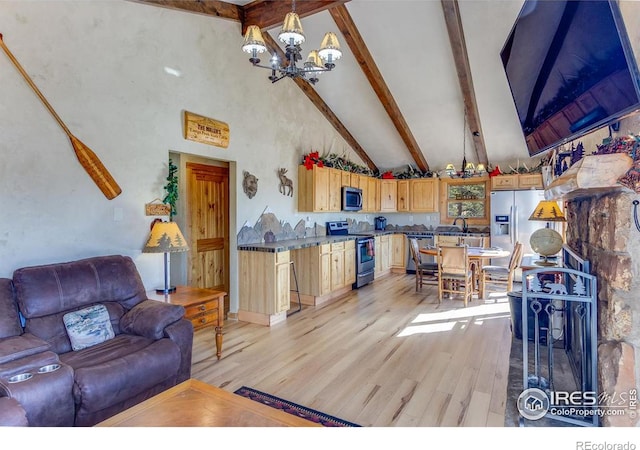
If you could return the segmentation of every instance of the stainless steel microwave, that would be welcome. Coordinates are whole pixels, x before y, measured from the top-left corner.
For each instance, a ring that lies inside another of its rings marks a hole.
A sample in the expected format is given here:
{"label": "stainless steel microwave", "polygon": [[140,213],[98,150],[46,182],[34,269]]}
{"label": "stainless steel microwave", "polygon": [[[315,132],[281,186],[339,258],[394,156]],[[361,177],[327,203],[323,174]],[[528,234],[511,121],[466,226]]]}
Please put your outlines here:
{"label": "stainless steel microwave", "polygon": [[344,186],[342,189],[342,211],[359,211],[362,209],[363,199],[363,194],[361,189],[357,188],[350,187]]}

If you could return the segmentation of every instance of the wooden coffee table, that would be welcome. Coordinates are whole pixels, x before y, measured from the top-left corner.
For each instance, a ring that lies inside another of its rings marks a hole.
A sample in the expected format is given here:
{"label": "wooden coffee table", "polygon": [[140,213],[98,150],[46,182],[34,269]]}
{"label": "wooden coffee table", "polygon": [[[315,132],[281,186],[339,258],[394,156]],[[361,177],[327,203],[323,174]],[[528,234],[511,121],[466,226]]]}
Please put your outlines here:
{"label": "wooden coffee table", "polygon": [[195,379],[190,379],[155,396],[96,425],[100,427],[316,427],[321,425],[267,406],[205,383]]}

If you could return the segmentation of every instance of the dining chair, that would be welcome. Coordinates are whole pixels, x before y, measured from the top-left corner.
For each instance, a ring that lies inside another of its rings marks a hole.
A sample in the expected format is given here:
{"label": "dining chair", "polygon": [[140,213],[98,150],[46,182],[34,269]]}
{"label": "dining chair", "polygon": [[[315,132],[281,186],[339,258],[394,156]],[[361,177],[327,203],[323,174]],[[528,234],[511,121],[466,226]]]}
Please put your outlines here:
{"label": "dining chair", "polygon": [[523,244],[518,241],[515,245],[509,261],[508,266],[487,265],[483,266],[480,272],[480,280],[479,297],[484,298],[489,285],[505,286],[507,292],[513,291],[513,281],[515,272],[522,262],[523,252]]}
{"label": "dining chair", "polygon": [[430,273],[434,277],[433,279],[435,282],[435,278],[438,271],[438,267],[437,263],[428,263],[422,262],[422,258],[419,250],[419,246],[417,238],[409,238],[410,244],[410,249],[413,261],[416,268],[415,272],[416,278],[416,291],[422,288],[424,282],[424,278],[426,273]]}
{"label": "dining chair", "polygon": [[465,244],[461,246],[443,246],[439,248],[438,257],[438,285],[439,303],[441,303],[444,294],[463,294],[464,305],[466,307],[472,298],[473,292],[473,282],[472,273],[469,263],[468,248]]}

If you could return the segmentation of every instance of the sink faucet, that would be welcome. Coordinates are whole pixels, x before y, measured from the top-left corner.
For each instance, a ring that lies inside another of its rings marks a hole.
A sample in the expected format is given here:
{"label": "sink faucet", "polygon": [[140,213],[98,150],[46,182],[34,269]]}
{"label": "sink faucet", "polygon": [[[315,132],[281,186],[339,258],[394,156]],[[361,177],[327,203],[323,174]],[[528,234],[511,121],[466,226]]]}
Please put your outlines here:
{"label": "sink faucet", "polygon": [[463,217],[459,216],[454,219],[453,226],[456,226],[459,219],[461,219],[463,223],[463,226],[462,231],[466,233],[468,230],[466,219]]}

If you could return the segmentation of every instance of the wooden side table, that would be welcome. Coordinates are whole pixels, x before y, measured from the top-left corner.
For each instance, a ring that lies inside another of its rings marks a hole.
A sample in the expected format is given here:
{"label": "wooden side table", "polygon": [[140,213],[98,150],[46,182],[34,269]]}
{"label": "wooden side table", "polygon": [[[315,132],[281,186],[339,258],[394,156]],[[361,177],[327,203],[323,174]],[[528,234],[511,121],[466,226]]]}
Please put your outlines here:
{"label": "wooden side table", "polygon": [[218,359],[221,359],[222,342],[223,340],[222,329],[224,321],[224,299],[226,292],[209,289],[186,286],[178,286],[176,292],[166,295],[158,294],[154,291],[147,292],[147,297],[152,300],[161,301],[182,306],[186,309],[185,318],[193,323],[194,330],[197,330],[215,325],[216,354]]}

